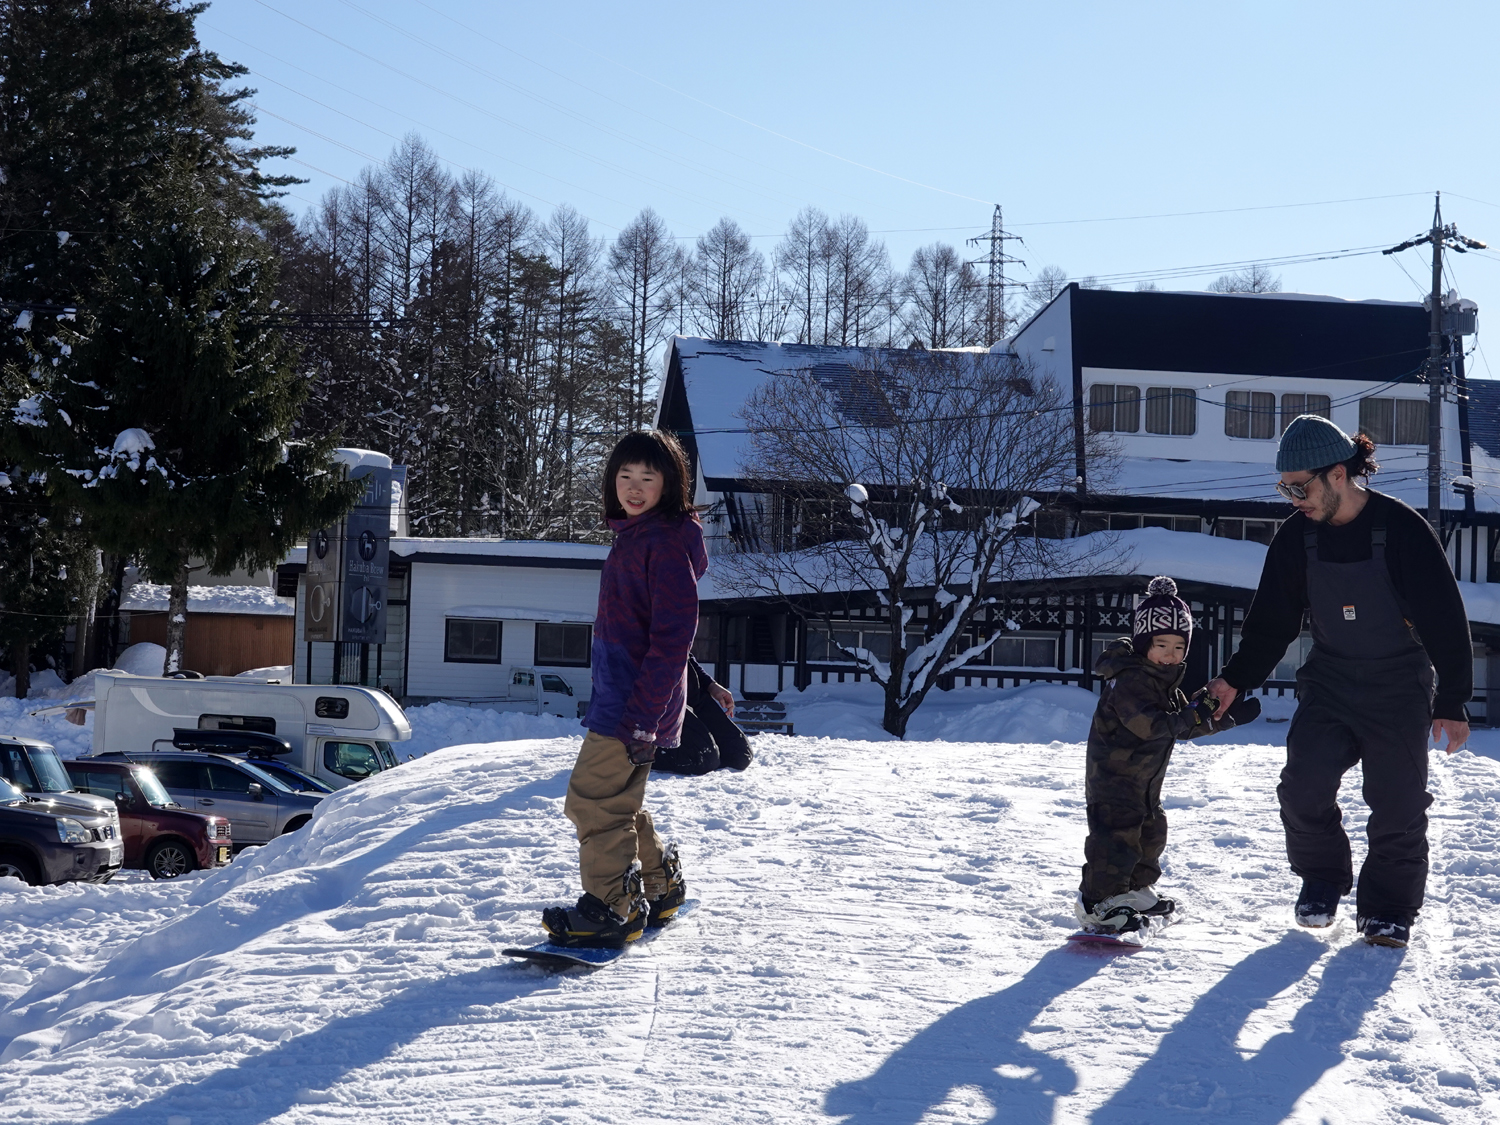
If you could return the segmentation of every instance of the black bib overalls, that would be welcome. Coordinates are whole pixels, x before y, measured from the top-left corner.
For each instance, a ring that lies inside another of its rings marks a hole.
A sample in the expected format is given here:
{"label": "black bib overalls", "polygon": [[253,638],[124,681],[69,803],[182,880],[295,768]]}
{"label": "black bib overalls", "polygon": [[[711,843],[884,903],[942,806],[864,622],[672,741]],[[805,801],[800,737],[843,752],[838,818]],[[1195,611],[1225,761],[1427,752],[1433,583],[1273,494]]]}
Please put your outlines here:
{"label": "black bib overalls", "polygon": [[1351,852],[1337,796],[1343,774],[1358,761],[1363,765],[1363,796],[1371,811],[1367,827],[1368,851],[1358,882],[1357,914],[1410,923],[1422,905],[1427,869],[1426,811],[1433,799],[1427,792],[1428,743],[1436,675],[1404,614],[1385,561],[1386,527],[1378,519],[1371,531],[1371,559],[1338,565],[1317,558],[1317,529],[1305,532],[1308,606],[1315,645],[1297,676],[1299,704],[1287,734],[1287,762],[1277,791],[1292,871],[1301,877],[1335,884],[1347,893],[1353,883]]}

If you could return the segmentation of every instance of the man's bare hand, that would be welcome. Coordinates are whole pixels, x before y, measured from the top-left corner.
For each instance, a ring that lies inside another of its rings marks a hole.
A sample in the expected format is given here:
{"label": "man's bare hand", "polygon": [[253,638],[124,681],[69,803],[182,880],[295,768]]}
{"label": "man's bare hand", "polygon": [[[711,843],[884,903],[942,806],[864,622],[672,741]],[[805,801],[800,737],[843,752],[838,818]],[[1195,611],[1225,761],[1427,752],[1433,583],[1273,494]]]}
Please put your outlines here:
{"label": "man's bare hand", "polygon": [[1238,690],[1227,683],[1221,676],[1209,682],[1205,689],[1207,695],[1217,700],[1218,708],[1212,717],[1216,720],[1222,718],[1225,713],[1235,700],[1238,694]]}
{"label": "man's bare hand", "polygon": [[709,684],[706,690],[710,696],[731,719],[734,713],[734,700],[731,692],[716,682]]}
{"label": "man's bare hand", "polygon": [[1467,722],[1443,719],[1435,719],[1432,724],[1431,736],[1435,746],[1442,744],[1442,736],[1446,735],[1447,742],[1446,750],[1449,755],[1465,745],[1470,735],[1470,728]]}

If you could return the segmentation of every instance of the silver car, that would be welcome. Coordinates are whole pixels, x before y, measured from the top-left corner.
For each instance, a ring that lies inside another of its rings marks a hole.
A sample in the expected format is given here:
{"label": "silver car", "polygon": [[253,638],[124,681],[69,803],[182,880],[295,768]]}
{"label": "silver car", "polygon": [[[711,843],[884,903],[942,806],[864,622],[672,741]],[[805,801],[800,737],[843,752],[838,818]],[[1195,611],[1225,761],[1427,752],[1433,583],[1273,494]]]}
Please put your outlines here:
{"label": "silver car", "polygon": [[299,792],[252,762],[218,754],[193,751],[149,751],[136,753],[110,752],[96,756],[106,760],[125,760],[149,766],[168,793],[186,809],[225,817],[230,821],[234,845],[263,844],[282,834],[295,831],[308,823],[322,795]]}

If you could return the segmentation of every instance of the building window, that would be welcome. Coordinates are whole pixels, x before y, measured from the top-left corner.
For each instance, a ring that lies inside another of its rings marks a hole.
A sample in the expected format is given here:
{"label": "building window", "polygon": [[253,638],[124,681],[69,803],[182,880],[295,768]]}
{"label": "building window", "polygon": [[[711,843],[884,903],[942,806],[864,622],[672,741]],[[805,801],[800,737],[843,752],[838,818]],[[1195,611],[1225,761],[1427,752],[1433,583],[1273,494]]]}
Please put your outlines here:
{"label": "building window", "polygon": [[1195,434],[1196,430],[1197,400],[1195,390],[1180,388],[1152,387],[1146,392],[1146,431],[1152,433],[1182,436]]}
{"label": "building window", "polygon": [[860,628],[858,623],[834,626],[830,631],[827,625],[809,625],[807,632],[808,661],[852,662],[844,649],[864,648],[879,661],[888,661],[890,657],[890,638],[889,625],[883,622],[871,621],[868,628]]}
{"label": "building window", "polygon": [[1239,438],[1270,439],[1276,436],[1276,398],[1272,393],[1245,391],[1228,391],[1226,397],[1224,432],[1227,436]]}
{"label": "building window", "polygon": [[1090,389],[1089,417],[1091,429],[1097,432],[1117,432],[1134,433],[1140,430],[1140,389],[1134,386],[1095,384]]}
{"label": "building window", "polygon": [[1419,399],[1367,398],[1360,401],[1360,430],[1367,434],[1377,445],[1426,445],[1428,441],[1428,401]]}
{"label": "building window", "polygon": [[1057,637],[1035,637],[1007,635],[996,640],[985,656],[980,658],[987,666],[1004,667],[1057,668]]}
{"label": "building window", "polygon": [[1297,417],[1304,414],[1320,415],[1331,420],[1331,401],[1328,395],[1310,394],[1289,394],[1281,395],[1281,412],[1280,429],[1283,433],[1288,425]]}
{"label": "building window", "polygon": [[590,663],[591,637],[592,627],[585,624],[554,624],[540,623],[536,626],[535,665],[587,667]]}
{"label": "building window", "polygon": [[445,662],[468,662],[499,663],[501,651],[502,623],[498,620],[462,619],[446,619]]}
{"label": "building window", "polygon": [[1239,519],[1219,518],[1214,523],[1213,534],[1218,537],[1256,542],[1266,545],[1270,544],[1279,526],[1279,522],[1271,520]]}
{"label": "building window", "polygon": [[1096,515],[1086,516],[1111,531],[1131,530],[1143,527],[1153,527],[1188,533],[1200,533],[1202,529],[1201,517],[1195,516],[1147,515],[1124,513],[1112,513],[1106,516]]}

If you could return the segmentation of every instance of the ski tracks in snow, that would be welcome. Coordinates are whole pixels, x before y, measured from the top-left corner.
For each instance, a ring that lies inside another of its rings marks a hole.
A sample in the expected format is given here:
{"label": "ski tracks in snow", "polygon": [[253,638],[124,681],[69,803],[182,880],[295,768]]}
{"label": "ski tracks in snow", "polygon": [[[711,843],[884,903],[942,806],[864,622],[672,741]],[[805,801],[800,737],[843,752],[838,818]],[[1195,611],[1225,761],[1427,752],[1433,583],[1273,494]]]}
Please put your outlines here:
{"label": "ski tracks in snow", "polygon": [[[1500,941],[1487,923],[1500,905],[1500,769],[1466,753],[1434,765],[1433,880],[1413,948],[1405,953],[1364,946],[1347,918],[1327,932],[1289,926],[1296,882],[1285,869],[1273,791],[1284,751],[1247,740],[1282,733],[1265,725],[1177,750],[1164,795],[1172,826],[1162,890],[1183,900],[1185,919],[1144,952],[1122,956],[1065,946],[1084,835],[1081,744],[867,743],[764,735],[748,772],[652,780],[648,799],[663,834],[679,839],[695,910],[603,971],[557,975],[495,959],[501,946],[536,940],[541,907],[575,896],[576,849],[560,806],[576,739],[456,746],[345,792],[302,834],[245,855],[223,872],[174,883],[0,891],[0,1101],[6,1121],[238,1125],[336,1122],[848,1122],[852,1125],[1024,1122],[1452,1123],[1498,1120]],[[1363,808],[1351,797],[1348,820],[1361,855]]]}

